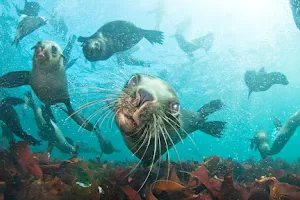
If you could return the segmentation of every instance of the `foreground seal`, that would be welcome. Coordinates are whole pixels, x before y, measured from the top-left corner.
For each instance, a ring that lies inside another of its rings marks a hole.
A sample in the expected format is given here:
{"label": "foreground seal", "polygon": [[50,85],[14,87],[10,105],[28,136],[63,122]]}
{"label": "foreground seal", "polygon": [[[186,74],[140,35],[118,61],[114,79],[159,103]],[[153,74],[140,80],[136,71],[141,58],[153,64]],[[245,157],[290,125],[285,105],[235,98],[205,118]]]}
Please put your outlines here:
{"label": "foreground seal", "polygon": [[[39,145],[41,141],[39,141],[32,136],[26,133],[23,129],[21,125],[19,117],[17,113],[13,107],[14,106],[20,105],[24,103],[24,100],[18,98],[12,97],[7,97],[0,101],[0,121],[3,121],[8,129],[17,136],[28,142],[29,144],[34,145]],[[10,137],[10,139],[14,139],[12,138]]]}
{"label": "foreground seal", "polygon": [[127,146],[137,157],[145,163],[153,163],[161,157],[161,156],[180,141],[189,136],[190,133],[200,130],[215,137],[220,137],[223,130],[227,122],[219,121],[206,121],[207,117],[211,114],[219,110],[224,106],[220,100],[213,101],[203,106],[198,112],[182,109],[175,91],[167,83],[160,79],[152,76],[141,74],[137,74],[130,79],[123,89],[114,108],[117,124],[121,132]]}
{"label": "foreground seal", "polygon": [[257,72],[253,70],[249,71],[246,71],[244,78],[246,84],[249,90],[248,97],[249,98],[252,92],[255,92],[266,91],[276,84],[287,85],[289,84],[289,82],[284,74],[283,74],[279,72],[275,72],[267,73],[264,68],[262,68]]}
{"label": "foreground seal", "polygon": [[269,156],[275,155],[279,153],[284,147],[300,125],[300,111],[298,111],[290,117],[285,123],[285,124],[281,125],[281,123],[278,123],[278,119],[275,120],[274,123],[278,132],[277,133],[274,141],[271,147],[271,149],[269,145],[269,135],[267,131],[262,130],[258,131],[251,141],[251,149],[258,149],[263,159]]}
{"label": "foreground seal", "polygon": [[69,95],[68,89],[67,80],[65,69],[63,62],[63,56],[61,48],[55,42],[51,41],[39,41],[34,48],[35,50],[33,57],[33,66],[31,71],[24,71],[10,72],[0,77],[0,87],[12,88],[17,87],[24,85],[30,85],[32,89],[37,96],[46,106],[47,111],[51,114],[50,106],[59,103],[64,103],[67,108],[68,113],[76,123],[80,125],[84,128],[89,131],[93,131],[93,125],[90,123],[85,123],[85,119],[76,113],[74,113],[74,110],[71,105]]}
{"label": "foreground seal", "polygon": [[136,45],[142,38],[146,38],[151,44],[156,43],[162,44],[164,39],[163,32],[159,31],[151,30],[145,30],[140,28],[136,26],[132,23],[125,21],[112,21],[102,26],[96,33],[89,37],[84,37],[80,36],[78,39],[79,42],[82,42],[83,52],[86,59],[90,61],[94,61],[105,60],[109,58],[114,54],[118,52],[124,51],[129,49]]}

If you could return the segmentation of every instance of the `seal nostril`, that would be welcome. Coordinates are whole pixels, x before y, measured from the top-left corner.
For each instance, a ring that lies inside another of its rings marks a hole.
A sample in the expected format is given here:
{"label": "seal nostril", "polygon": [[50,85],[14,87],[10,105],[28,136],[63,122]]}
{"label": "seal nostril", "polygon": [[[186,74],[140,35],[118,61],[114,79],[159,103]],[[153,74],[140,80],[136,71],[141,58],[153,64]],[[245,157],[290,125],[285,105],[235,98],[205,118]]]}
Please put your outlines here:
{"label": "seal nostril", "polygon": [[148,91],[144,89],[140,89],[138,92],[140,96],[140,100],[138,106],[136,107],[141,107],[145,102],[149,101],[153,101],[154,99],[153,95]]}

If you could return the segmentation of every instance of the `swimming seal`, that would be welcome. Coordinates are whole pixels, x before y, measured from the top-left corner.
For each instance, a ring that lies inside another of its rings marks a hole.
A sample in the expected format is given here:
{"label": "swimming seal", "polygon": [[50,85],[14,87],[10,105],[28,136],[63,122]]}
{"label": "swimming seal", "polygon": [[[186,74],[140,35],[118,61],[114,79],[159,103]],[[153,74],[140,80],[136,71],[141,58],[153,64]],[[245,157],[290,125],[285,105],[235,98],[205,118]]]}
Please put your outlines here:
{"label": "swimming seal", "polygon": [[263,159],[269,156],[275,155],[279,153],[284,147],[300,125],[300,111],[298,111],[294,114],[281,126],[281,123],[278,123],[278,119],[274,120],[274,125],[277,126],[276,128],[278,131],[275,138],[274,143],[273,141],[272,145],[270,149],[269,142],[269,135],[267,131],[261,130],[257,132],[255,136],[251,139],[251,149],[258,149]]}
{"label": "swimming seal", "polygon": [[47,20],[41,17],[31,16],[23,16],[17,27],[16,35],[13,42],[12,41],[12,45],[14,44],[17,46],[22,39],[26,36],[38,29],[44,25],[45,25],[49,22]]}
{"label": "swimming seal", "polygon": [[89,37],[84,37],[80,36],[78,39],[79,42],[82,42],[83,52],[86,59],[93,62],[94,61],[105,60],[109,58],[114,54],[118,52],[124,51],[129,49],[136,45],[142,38],[146,38],[151,44],[156,43],[162,44],[164,39],[163,32],[159,31],[151,30],[145,30],[140,28],[129,22],[119,20],[121,21],[113,21],[106,24],[101,27],[96,33]]}
{"label": "swimming seal", "polygon": [[114,109],[116,118],[116,122],[121,132],[125,142],[130,151],[146,164],[153,163],[161,157],[161,156],[180,141],[189,136],[190,133],[200,130],[215,137],[221,137],[223,129],[225,128],[226,122],[220,121],[206,121],[207,117],[211,114],[223,108],[223,103],[219,100],[212,101],[204,106],[197,112],[181,109],[179,100],[175,91],[167,83],[160,79],[152,76],[141,74],[135,74],[124,87],[118,99]]}
{"label": "swimming seal", "polygon": [[264,68],[262,68],[257,72],[253,70],[249,71],[246,71],[244,78],[246,84],[249,90],[248,97],[249,98],[252,92],[255,92],[266,91],[276,84],[287,85],[289,84],[289,82],[284,74],[283,74],[279,72],[275,72],[267,73]]}
{"label": "swimming seal", "polygon": [[0,121],[3,121],[8,129],[17,136],[22,139],[26,141],[31,145],[40,145],[40,141],[36,139],[35,138],[24,131],[21,125],[19,117],[17,113],[13,107],[14,106],[20,105],[24,103],[24,100],[19,98],[12,97],[8,97],[3,99],[0,101]]}
{"label": "swimming seal", "polygon": [[[31,71],[22,71],[10,72],[0,77],[0,87],[5,88],[11,88],[18,87],[24,85],[30,85],[32,89],[37,96],[46,106],[46,110],[51,114],[51,110],[50,106],[59,103],[64,103],[67,108],[68,113],[75,122],[80,125],[85,129],[89,131],[93,131],[94,130],[93,126],[90,122],[86,123],[84,118],[75,112],[71,105],[69,96],[66,73],[65,68],[63,64],[63,58],[62,51],[58,44],[52,41],[40,41],[33,47],[35,50],[33,57],[33,66]],[[50,117],[54,119],[53,115]]]}
{"label": "swimming seal", "polygon": [[43,107],[42,108],[36,105],[33,99],[31,92],[27,92],[25,95],[25,101],[28,106],[32,109],[34,114],[36,123],[38,128],[38,134],[41,139],[45,141],[49,142],[48,146],[52,145],[62,152],[64,153],[71,154],[76,154],[76,150],[74,146],[66,139],[61,131],[57,125],[52,121]]}
{"label": "swimming seal", "polygon": [[20,9],[16,6],[15,6],[17,13],[20,17],[22,15],[33,16],[38,16],[38,14],[40,10],[40,6],[38,2],[29,2],[26,0],[25,1],[24,9],[22,10]]}
{"label": "swimming seal", "polygon": [[181,50],[188,54],[192,56],[192,53],[197,50],[202,48],[203,49],[204,49],[206,53],[209,51],[212,46],[214,38],[214,37],[213,33],[209,33],[205,35],[195,39],[190,42],[187,41],[182,34],[178,33],[176,33],[175,37],[178,44]]}
{"label": "swimming seal", "polygon": [[299,30],[300,28],[300,2],[297,0],[292,0],[288,1],[290,2],[290,7],[292,11],[293,15],[293,17],[295,24]]}

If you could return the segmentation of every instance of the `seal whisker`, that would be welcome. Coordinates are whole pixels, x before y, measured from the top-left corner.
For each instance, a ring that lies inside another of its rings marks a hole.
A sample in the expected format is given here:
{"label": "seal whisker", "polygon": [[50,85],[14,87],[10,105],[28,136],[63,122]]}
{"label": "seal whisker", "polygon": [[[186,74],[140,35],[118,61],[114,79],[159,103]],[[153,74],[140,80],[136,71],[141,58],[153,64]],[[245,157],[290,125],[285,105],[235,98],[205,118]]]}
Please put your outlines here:
{"label": "seal whisker", "polygon": [[108,116],[108,115],[112,113],[111,110],[112,109],[109,109],[111,107],[107,106],[106,109],[108,108],[107,112],[106,110],[105,113],[102,115],[104,116],[102,116],[96,121],[95,125],[97,126],[97,125],[102,118],[101,124],[100,122],[99,128],[101,128],[104,121]]}
{"label": "seal whisker", "polygon": [[183,140],[180,134],[177,130],[172,124],[172,122],[171,124],[168,120],[169,118],[165,115],[163,116],[161,116],[163,120],[169,124],[173,129],[176,133],[180,139],[182,143],[183,144],[184,144]]}
{"label": "seal whisker", "polygon": [[[152,160],[151,164],[150,169],[143,183],[140,187],[138,191],[139,192],[143,187],[147,181],[152,171],[154,163],[156,157],[157,145],[157,133],[158,132],[154,133],[154,147]],[[148,143],[147,150],[149,145]]]}
{"label": "seal whisker", "polygon": [[111,127],[110,128],[112,129],[113,122],[116,116],[121,109],[122,108],[118,108],[116,112],[114,114],[111,121]]}
{"label": "seal whisker", "polygon": [[143,159],[147,151],[151,141],[151,135],[147,133],[149,132],[147,131],[145,138],[143,142],[140,146],[139,149],[134,153],[137,153],[141,148],[147,140],[148,138],[148,142],[145,150],[141,158],[135,167],[129,172],[127,176],[128,176],[133,173],[138,166],[139,166]]}
{"label": "seal whisker", "polygon": [[195,142],[187,132],[183,129],[181,125],[177,123],[173,120],[171,118],[167,118],[172,122],[176,124],[174,125],[177,125],[187,136],[191,141],[192,142],[195,147],[196,145],[196,143]]}
{"label": "seal whisker", "polygon": [[[145,131],[146,133],[145,129],[143,133],[135,143],[133,147],[134,150],[136,147],[145,136]],[[132,156],[135,155],[134,153]]]}
{"label": "seal whisker", "polygon": [[[107,108],[110,108],[106,105],[101,107],[92,114],[84,121],[83,125],[85,125],[87,123],[97,115],[103,111],[107,109],[108,109],[109,112],[111,110]],[[82,128],[82,126],[81,126],[78,131],[80,131]]]}
{"label": "seal whisker", "polygon": [[[167,147],[169,146],[167,140],[165,136],[165,133],[162,128],[160,124],[159,123],[159,127],[162,133],[163,138],[166,146],[167,158],[168,159],[170,160],[169,148]],[[167,181],[169,179],[170,169],[170,162],[168,162],[167,177]]]}
{"label": "seal whisker", "polygon": [[66,120],[67,120],[73,116],[74,115],[87,108],[101,103],[108,100],[112,100],[112,102],[117,101],[117,100],[112,98],[110,99],[105,99],[95,100],[91,102],[89,102],[81,106],[73,113],[66,118]]}
{"label": "seal whisker", "polygon": [[178,160],[180,164],[180,165],[182,169],[182,163],[178,152],[174,142],[170,135],[169,134],[165,126],[164,124],[163,129],[165,132],[165,133],[168,137],[170,141],[171,142],[176,154],[178,158]]}
{"label": "seal whisker", "polygon": [[[157,134],[158,136],[158,140],[159,152],[160,157],[161,155],[161,151],[162,153],[161,148],[161,141],[160,134]],[[161,156],[159,159],[159,163],[158,170],[155,182],[158,180],[160,168],[161,166]],[[154,124],[155,126],[154,126],[156,134],[158,131],[157,130],[158,127],[156,125],[159,125],[159,123],[155,124],[157,123]],[[154,113],[153,115],[154,121],[156,121],[156,117]]]}

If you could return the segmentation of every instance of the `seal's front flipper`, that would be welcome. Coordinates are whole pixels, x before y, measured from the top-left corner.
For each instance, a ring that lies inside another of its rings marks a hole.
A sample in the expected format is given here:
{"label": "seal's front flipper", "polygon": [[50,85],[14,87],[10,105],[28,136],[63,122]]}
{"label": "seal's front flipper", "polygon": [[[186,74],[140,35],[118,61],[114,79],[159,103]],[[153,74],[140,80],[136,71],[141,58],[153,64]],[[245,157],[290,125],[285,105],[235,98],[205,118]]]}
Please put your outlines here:
{"label": "seal's front flipper", "polygon": [[79,125],[86,130],[91,132],[94,131],[94,125],[88,121],[82,116],[75,112],[71,105],[69,101],[68,100],[65,104],[67,108],[67,111],[65,110],[62,111],[66,111],[69,116]]}
{"label": "seal's front flipper", "polygon": [[2,102],[3,103],[8,104],[12,106],[15,106],[20,105],[25,103],[26,102],[22,99],[15,97],[7,97],[1,100]]}
{"label": "seal's front flipper", "polygon": [[220,138],[222,135],[223,130],[224,130],[227,123],[228,122],[218,121],[212,121],[208,122],[205,122],[200,125],[199,130],[201,130],[203,132],[215,137]]}
{"label": "seal's front flipper", "polygon": [[0,87],[5,88],[13,88],[25,85],[29,85],[30,83],[29,81],[30,71],[17,71],[15,72],[10,72],[0,77]]}
{"label": "seal's front flipper", "polygon": [[55,123],[57,123],[57,121],[54,115],[53,114],[50,106],[46,105],[46,106],[42,108],[42,110],[43,116],[46,121],[50,121],[50,119]]}
{"label": "seal's front flipper", "polygon": [[71,145],[74,146],[75,145],[74,142],[71,138],[67,137],[65,137],[66,141]]}
{"label": "seal's front flipper", "polygon": [[79,36],[77,40],[79,42],[83,43],[90,39],[90,37],[87,37]]}
{"label": "seal's front flipper", "polygon": [[74,58],[76,59],[73,59],[65,66],[65,70],[67,70],[73,66],[76,62],[78,59],[79,58]]}
{"label": "seal's front flipper", "polygon": [[249,89],[248,98],[249,100],[250,98],[250,96],[252,92],[253,91]]}
{"label": "seal's front flipper", "polygon": [[210,101],[209,103],[208,103],[202,106],[198,111],[200,114],[201,112],[202,117],[205,118],[209,115],[217,111],[222,109],[225,106],[223,102],[219,99],[217,100]]}
{"label": "seal's front flipper", "polygon": [[142,30],[143,32],[144,37],[152,44],[156,43],[161,44],[163,44],[164,39],[164,35],[163,32],[154,30]]}

